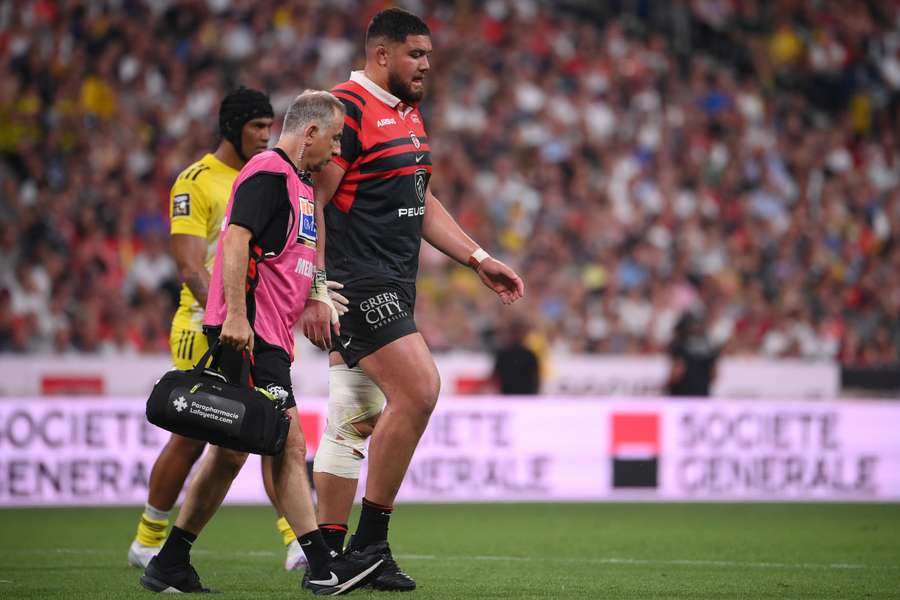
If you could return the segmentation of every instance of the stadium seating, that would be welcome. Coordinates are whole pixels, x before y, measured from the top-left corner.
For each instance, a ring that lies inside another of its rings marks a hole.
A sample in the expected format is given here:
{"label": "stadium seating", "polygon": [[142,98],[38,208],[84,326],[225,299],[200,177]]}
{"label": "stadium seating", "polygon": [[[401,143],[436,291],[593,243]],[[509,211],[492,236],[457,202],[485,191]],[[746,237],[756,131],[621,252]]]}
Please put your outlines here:
{"label": "stadium seating", "polygon": [[[426,3],[436,51],[424,109],[436,163],[433,189],[476,240],[523,272],[529,297],[515,313],[533,325],[531,344],[550,350],[596,353],[658,353],[669,345],[674,323],[683,310],[703,307],[708,333],[727,353],[831,359],[866,368],[897,363],[900,340],[900,126],[900,6],[889,2],[514,2]],[[238,82],[268,90],[278,113],[302,87],[329,88],[360,64],[364,26],[381,3],[329,3],[147,1],[70,3],[30,0],[0,14],[0,352],[165,353],[177,286],[173,264],[166,253],[167,190],[177,172],[216,145],[214,110],[223,94]],[[424,249],[420,276],[418,324],[435,351],[490,347],[503,317],[500,306],[468,273],[431,249]]]}

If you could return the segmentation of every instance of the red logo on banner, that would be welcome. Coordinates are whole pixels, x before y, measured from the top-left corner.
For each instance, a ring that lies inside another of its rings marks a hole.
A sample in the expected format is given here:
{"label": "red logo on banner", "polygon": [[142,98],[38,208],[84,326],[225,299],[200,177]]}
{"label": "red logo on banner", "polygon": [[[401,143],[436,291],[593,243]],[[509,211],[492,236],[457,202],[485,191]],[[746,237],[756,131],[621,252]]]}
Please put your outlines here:
{"label": "red logo on banner", "polygon": [[659,415],[652,413],[641,414],[637,413],[613,413],[612,420],[611,453],[616,456],[621,452],[630,453],[631,450],[642,449],[648,454],[657,455],[660,447],[659,438]]}
{"label": "red logo on banner", "polygon": [[64,374],[62,375],[43,375],[40,382],[42,395],[104,395],[104,378],[100,375],[94,375]]}
{"label": "red logo on banner", "polygon": [[658,464],[660,449],[660,416],[654,413],[614,413],[611,417],[611,453],[613,478],[612,484],[614,488],[656,488],[658,480]]}
{"label": "red logo on banner", "polygon": [[311,457],[315,455],[324,429],[321,422],[321,415],[317,413],[308,412],[299,412],[300,426],[303,431],[306,442],[307,456]]}

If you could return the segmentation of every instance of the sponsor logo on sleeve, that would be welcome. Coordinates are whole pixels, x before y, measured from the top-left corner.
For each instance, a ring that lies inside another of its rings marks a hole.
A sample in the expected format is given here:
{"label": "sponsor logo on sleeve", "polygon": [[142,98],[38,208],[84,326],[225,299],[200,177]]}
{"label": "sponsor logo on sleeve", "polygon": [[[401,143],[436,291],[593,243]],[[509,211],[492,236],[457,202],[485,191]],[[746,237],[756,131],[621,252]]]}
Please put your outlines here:
{"label": "sponsor logo on sleeve", "polygon": [[184,217],[190,215],[190,194],[185,193],[176,195],[172,199],[173,206],[172,211],[172,217]]}

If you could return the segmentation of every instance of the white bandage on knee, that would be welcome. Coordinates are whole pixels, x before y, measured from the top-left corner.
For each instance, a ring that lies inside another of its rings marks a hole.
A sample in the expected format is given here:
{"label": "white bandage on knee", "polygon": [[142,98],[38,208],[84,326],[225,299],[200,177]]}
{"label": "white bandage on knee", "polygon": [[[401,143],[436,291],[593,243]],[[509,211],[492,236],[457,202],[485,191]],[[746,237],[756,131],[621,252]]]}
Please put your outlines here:
{"label": "white bandage on knee", "polygon": [[372,419],[380,414],[385,404],[385,396],[380,390],[359,367],[350,369],[345,365],[335,365],[330,367],[329,376],[329,397],[327,422],[325,431],[316,453],[314,461],[314,472],[323,472],[350,479],[358,479],[366,450],[367,435],[362,435],[353,424]]}

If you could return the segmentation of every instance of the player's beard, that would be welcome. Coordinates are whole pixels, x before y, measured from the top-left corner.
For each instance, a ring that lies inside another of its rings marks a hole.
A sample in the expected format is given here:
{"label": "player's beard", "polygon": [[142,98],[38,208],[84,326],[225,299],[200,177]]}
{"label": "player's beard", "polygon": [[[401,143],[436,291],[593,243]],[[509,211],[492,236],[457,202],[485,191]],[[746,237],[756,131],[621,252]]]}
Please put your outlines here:
{"label": "player's beard", "polygon": [[419,102],[424,95],[424,79],[422,80],[423,84],[421,91],[415,92],[411,89],[410,84],[401,79],[397,74],[388,71],[388,91],[398,98],[403,102],[407,104],[415,104]]}

